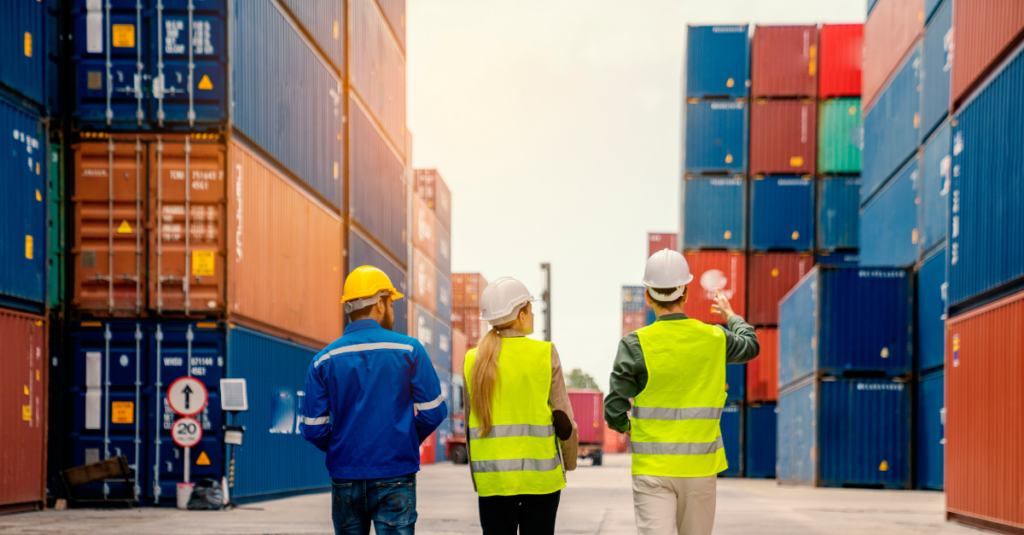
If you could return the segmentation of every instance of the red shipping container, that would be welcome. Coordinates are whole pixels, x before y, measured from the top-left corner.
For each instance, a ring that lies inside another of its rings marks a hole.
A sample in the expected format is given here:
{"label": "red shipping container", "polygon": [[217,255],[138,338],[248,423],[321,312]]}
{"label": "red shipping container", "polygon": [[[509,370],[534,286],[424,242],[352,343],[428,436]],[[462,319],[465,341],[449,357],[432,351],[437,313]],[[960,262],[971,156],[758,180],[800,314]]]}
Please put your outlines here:
{"label": "red shipping container", "polygon": [[437,432],[435,431],[424,440],[419,446],[420,458],[420,465],[433,464],[436,462]]}
{"label": "red shipping container", "polygon": [[412,226],[414,247],[434,261],[435,258],[436,244],[436,218],[433,212],[426,205],[422,199],[415,197],[412,200],[413,215]]}
{"label": "red shipping container", "polygon": [[678,236],[676,233],[648,233],[648,258],[655,253],[664,249],[669,249],[674,251],[678,251],[678,244],[677,240]]}
{"label": "red shipping container", "polygon": [[622,453],[627,453],[629,450],[630,436],[620,433],[605,425],[604,436],[603,453],[607,454]]}
{"label": "red shipping container", "polygon": [[752,97],[815,97],[817,93],[817,26],[756,26],[751,45],[751,69]]}
{"label": "red shipping container", "polygon": [[747,400],[753,402],[769,402],[778,400],[778,376],[779,372],[778,355],[779,351],[778,328],[758,328],[756,334],[760,347],[759,357],[747,364]]}
{"label": "red shipping container", "polygon": [[622,312],[622,336],[629,334],[645,326],[646,320],[646,314],[643,310],[638,312]]}
{"label": "red shipping container", "polygon": [[864,46],[863,24],[837,24],[822,26],[819,31],[819,75],[818,98],[851,97],[860,96],[862,88],[862,69]]}
{"label": "red shipping container", "polygon": [[688,317],[712,324],[726,324],[720,315],[712,313],[711,310],[716,290],[720,289],[731,304],[736,314],[745,317],[746,305],[746,277],[747,263],[745,254],[738,251],[692,251],[684,253],[694,279],[688,286],[688,297],[684,309]]}
{"label": "red shipping container", "polygon": [[0,421],[0,509],[0,513],[44,509],[45,497],[47,434],[47,360],[46,356],[47,326],[44,318],[0,308]]}
{"label": "red shipping container", "polygon": [[808,253],[752,253],[748,261],[748,315],[744,318],[751,324],[757,326],[773,326],[778,324],[779,301],[810,271],[814,264],[814,257]]}
{"label": "red shipping container", "polygon": [[450,190],[436,169],[417,169],[415,172],[416,176],[415,189],[417,196],[425,202],[427,207],[435,213],[438,220],[445,229],[451,231],[451,217],[452,203]]}
{"label": "red shipping container", "polygon": [[[878,0],[864,26],[864,37],[862,107],[862,113],[866,113],[889,77],[921,35],[924,27],[924,11],[923,0]],[[960,61],[958,49],[956,61]],[[959,30],[956,38],[959,40]]]}
{"label": "red shipping container", "polygon": [[816,172],[817,140],[817,102],[813,100],[785,100],[757,99],[751,107],[750,148],[750,174],[812,174]]}
{"label": "red shipping container", "polygon": [[437,270],[435,265],[425,255],[420,249],[413,249],[413,263],[412,278],[413,300],[418,304],[431,312],[435,312],[437,298],[436,277]]}
{"label": "red shipping container", "polygon": [[453,308],[479,308],[479,296],[488,283],[479,273],[452,273],[453,295]]}
{"label": "red shipping container", "polygon": [[600,390],[586,389],[569,389],[567,393],[574,413],[574,419],[578,428],[578,437],[580,445],[603,445],[604,441],[603,394]]}
{"label": "red shipping container", "polygon": [[[463,308],[453,309],[452,316],[453,326],[462,330],[466,337],[467,349],[476,348],[480,339],[486,333],[489,328],[486,323],[479,320],[480,312],[479,306],[472,308]],[[458,322],[455,321],[458,317]]]}
{"label": "red shipping container", "polygon": [[1021,533],[1024,528],[1024,335],[1024,291],[979,309],[946,321],[945,389],[946,394],[945,451],[945,485],[947,518],[974,526],[1005,533]]}
{"label": "red shipping container", "polygon": [[1024,3],[1017,0],[957,0],[954,11],[954,22],[955,60],[952,67],[951,88],[952,101],[958,107],[988,75],[1012,50],[1024,35]]}

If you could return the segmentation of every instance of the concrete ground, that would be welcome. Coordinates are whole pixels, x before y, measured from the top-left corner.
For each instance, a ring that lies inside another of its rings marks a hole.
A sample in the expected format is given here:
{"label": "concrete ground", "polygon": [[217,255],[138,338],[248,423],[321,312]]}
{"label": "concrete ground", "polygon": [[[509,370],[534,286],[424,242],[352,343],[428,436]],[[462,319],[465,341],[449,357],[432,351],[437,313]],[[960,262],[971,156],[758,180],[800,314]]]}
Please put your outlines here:
{"label": "concrete ground", "polygon": [[[718,485],[718,507],[715,534],[801,535],[806,534],[907,534],[980,533],[943,520],[944,495],[936,492],[823,489],[780,487],[772,480],[720,479]],[[332,534],[329,494],[323,493],[247,505],[229,512],[194,512],[149,508],[117,511],[89,510],[50,511],[0,516],[0,534],[246,534]],[[578,534],[635,534],[628,455],[607,455],[603,467],[581,466],[569,475],[569,486],[563,491],[556,532]],[[467,467],[446,464],[424,466],[418,479],[418,534],[480,533],[476,504]]]}

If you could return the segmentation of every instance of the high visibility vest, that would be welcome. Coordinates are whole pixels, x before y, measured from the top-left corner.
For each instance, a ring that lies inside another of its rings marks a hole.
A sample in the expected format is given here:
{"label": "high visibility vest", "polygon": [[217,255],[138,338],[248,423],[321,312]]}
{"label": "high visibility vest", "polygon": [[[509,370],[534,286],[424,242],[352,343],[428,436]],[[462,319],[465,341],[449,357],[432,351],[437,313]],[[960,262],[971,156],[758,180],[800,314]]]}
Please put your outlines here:
{"label": "high visibility vest", "polygon": [[647,386],[634,399],[631,422],[632,474],[674,477],[702,477],[714,475],[728,468],[719,423],[726,398],[725,383],[725,333],[719,328],[692,319],[682,320],[658,321],[637,331],[648,374]]}
{"label": "high visibility vest", "polygon": [[[554,432],[552,409],[548,402],[552,377],[551,362],[551,344],[522,337],[502,338],[502,347],[498,359],[498,378],[491,405],[492,426],[487,437],[480,436],[483,430],[475,412],[470,411],[468,436],[470,460],[477,491],[480,496],[508,496],[526,494],[538,495],[553,493],[565,487],[565,480]],[[472,375],[477,349],[471,349],[466,355],[464,366],[465,387],[472,400]]]}

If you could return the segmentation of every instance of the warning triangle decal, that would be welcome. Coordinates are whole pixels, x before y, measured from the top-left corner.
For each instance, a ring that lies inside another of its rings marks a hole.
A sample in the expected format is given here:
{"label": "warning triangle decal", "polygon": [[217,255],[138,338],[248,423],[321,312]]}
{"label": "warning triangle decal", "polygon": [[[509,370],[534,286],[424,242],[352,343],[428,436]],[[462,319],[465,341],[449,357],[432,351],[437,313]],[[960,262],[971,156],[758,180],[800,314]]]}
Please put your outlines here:
{"label": "warning triangle decal", "polygon": [[883,460],[880,465],[879,468],[880,471],[888,471],[888,464],[886,460]]}
{"label": "warning triangle decal", "polygon": [[214,88],[211,80],[208,75],[203,75],[198,85],[198,89],[207,90],[211,90]]}
{"label": "warning triangle decal", "polygon": [[119,234],[128,234],[134,232],[127,220],[122,220],[121,224],[117,227],[116,232]]}
{"label": "warning triangle decal", "polygon": [[211,464],[210,460],[205,451],[201,451],[201,452],[196,462],[196,466],[208,466]]}

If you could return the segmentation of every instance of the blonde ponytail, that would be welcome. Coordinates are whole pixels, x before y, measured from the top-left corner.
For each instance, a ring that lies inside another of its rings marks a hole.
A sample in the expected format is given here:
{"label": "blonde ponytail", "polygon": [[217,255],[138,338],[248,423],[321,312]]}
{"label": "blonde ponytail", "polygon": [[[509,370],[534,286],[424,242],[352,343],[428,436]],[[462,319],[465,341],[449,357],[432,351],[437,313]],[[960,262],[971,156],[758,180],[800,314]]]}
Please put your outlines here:
{"label": "blonde ponytail", "polygon": [[498,359],[502,345],[502,339],[498,333],[499,327],[492,327],[479,343],[471,374],[471,410],[481,424],[481,438],[488,436],[492,426],[491,409],[492,399],[499,372]]}

